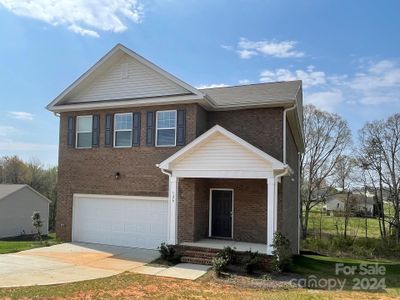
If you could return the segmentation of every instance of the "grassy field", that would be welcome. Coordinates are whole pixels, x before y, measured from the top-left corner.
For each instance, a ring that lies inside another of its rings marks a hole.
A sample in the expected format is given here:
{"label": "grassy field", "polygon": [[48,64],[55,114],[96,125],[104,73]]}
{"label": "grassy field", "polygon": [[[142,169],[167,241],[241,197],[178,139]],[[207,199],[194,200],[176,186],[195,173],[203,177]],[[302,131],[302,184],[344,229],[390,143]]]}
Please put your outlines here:
{"label": "grassy field", "polygon": [[12,253],[30,249],[39,247],[48,246],[60,243],[56,238],[55,233],[51,233],[46,237],[44,237],[42,244],[31,236],[27,237],[16,237],[4,239],[0,239],[0,254]]}

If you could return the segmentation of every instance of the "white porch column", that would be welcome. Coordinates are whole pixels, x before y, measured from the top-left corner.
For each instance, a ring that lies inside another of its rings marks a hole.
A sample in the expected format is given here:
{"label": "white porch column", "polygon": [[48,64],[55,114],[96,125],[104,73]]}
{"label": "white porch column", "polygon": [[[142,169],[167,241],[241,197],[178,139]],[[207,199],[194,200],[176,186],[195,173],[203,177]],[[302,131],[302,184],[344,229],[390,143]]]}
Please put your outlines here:
{"label": "white porch column", "polygon": [[177,216],[178,216],[177,212],[178,190],[178,178],[176,177],[170,176],[169,181],[169,189],[168,212],[168,239],[167,243],[171,245],[173,245],[177,244]]}
{"label": "white porch column", "polygon": [[273,249],[271,245],[273,241],[273,236],[277,229],[277,182],[274,177],[267,178],[267,254],[271,255]]}

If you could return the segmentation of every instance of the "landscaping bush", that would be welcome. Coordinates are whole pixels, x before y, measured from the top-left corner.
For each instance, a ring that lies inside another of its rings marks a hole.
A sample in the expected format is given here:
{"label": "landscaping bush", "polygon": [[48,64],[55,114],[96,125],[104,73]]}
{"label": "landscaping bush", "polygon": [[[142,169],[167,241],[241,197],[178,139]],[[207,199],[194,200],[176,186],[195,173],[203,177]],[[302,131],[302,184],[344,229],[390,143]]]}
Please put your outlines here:
{"label": "landscaping bush", "polygon": [[221,251],[217,253],[216,257],[223,258],[227,261],[227,264],[234,264],[236,261],[235,249],[228,246],[226,247],[224,247]]}
{"label": "landscaping bush", "polygon": [[180,254],[176,252],[176,251],[172,245],[168,245],[165,243],[161,243],[160,247],[158,247],[161,257],[161,259],[175,264],[180,262],[180,258],[181,258]]}
{"label": "landscaping bush", "polygon": [[280,272],[284,271],[288,269],[292,263],[292,253],[290,245],[290,241],[281,233],[277,231],[274,235],[272,245],[273,249],[272,253],[274,258],[274,269],[279,272]]}
{"label": "landscaping bush", "polygon": [[258,268],[262,258],[261,257],[258,252],[256,252],[246,251],[243,257],[241,262],[245,270],[248,274],[251,274]]}
{"label": "landscaping bush", "polygon": [[212,261],[212,267],[214,271],[217,276],[220,276],[223,271],[225,270],[228,263],[228,260],[225,258],[220,256],[216,256]]}

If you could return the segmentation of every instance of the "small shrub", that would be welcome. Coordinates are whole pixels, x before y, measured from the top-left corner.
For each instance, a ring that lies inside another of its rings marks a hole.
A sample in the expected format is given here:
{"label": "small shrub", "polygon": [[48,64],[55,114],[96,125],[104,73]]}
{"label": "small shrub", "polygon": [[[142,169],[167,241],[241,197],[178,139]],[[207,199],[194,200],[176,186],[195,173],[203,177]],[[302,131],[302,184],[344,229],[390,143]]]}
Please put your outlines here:
{"label": "small shrub", "polygon": [[282,233],[278,232],[277,231],[274,235],[272,247],[273,247],[273,251],[272,252],[274,259],[274,267],[276,271],[281,272],[288,269],[292,262],[292,254],[290,246],[290,242]]}
{"label": "small shrub", "polygon": [[162,244],[158,247],[160,254],[161,258],[164,260],[175,264],[180,262],[181,255],[178,253],[176,251],[172,245],[168,245],[165,243],[160,243]]}
{"label": "small shrub", "polygon": [[217,276],[220,276],[223,271],[225,270],[228,263],[228,261],[226,258],[217,256],[212,260],[212,267],[214,271]]}
{"label": "small shrub", "polygon": [[271,275],[267,273],[268,274],[263,274],[261,277],[262,279],[268,281],[272,280],[272,279]]}
{"label": "small shrub", "polygon": [[32,217],[32,224],[35,228],[37,232],[36,233],[36,239],[40,241],[41,244],[42,242],[42,233],[41,231],[43,226],[43,222],[40,215],[40,212],[36,211],[34,211]]}
{"label": "small shrub", "polygon": [[258,252],[256,252],[246,251],[245,254],[242,259],[242,264],[245,270],[248,274],[251,274],[258,268],[261,261],[261,257]]}
{"label": "small shrub", "polygon": [[227,246],[228,247],[224,247],[216,256],[216,257],[223,258],[227,260],[227,264],[234,264],[236,259],[235,252],[234,248]]}

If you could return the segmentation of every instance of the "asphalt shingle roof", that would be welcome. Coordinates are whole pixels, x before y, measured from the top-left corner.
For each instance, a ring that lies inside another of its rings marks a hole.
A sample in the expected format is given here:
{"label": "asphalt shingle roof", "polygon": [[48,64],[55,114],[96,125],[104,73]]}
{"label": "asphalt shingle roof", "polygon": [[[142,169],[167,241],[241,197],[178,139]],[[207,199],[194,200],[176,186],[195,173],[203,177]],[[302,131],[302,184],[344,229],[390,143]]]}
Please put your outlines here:
{"label": "asphalt shingle roof", "polygon": [[23,184],[0,184],[0,200],[13,193],[25,187],[27,185]]}
{"label": "asphalt shingle roof", "polygon": [[244,105],[271,104],[269,103],[278,104],[285,104],[292,103],[297,100],[298,94],[301,87],[301,83],[300,79],[295,81],[275,82],[254,84],[238,86],[210,88],[198,89],[202,92],[208,95],[218,106],[225,107],[231,107]]}

